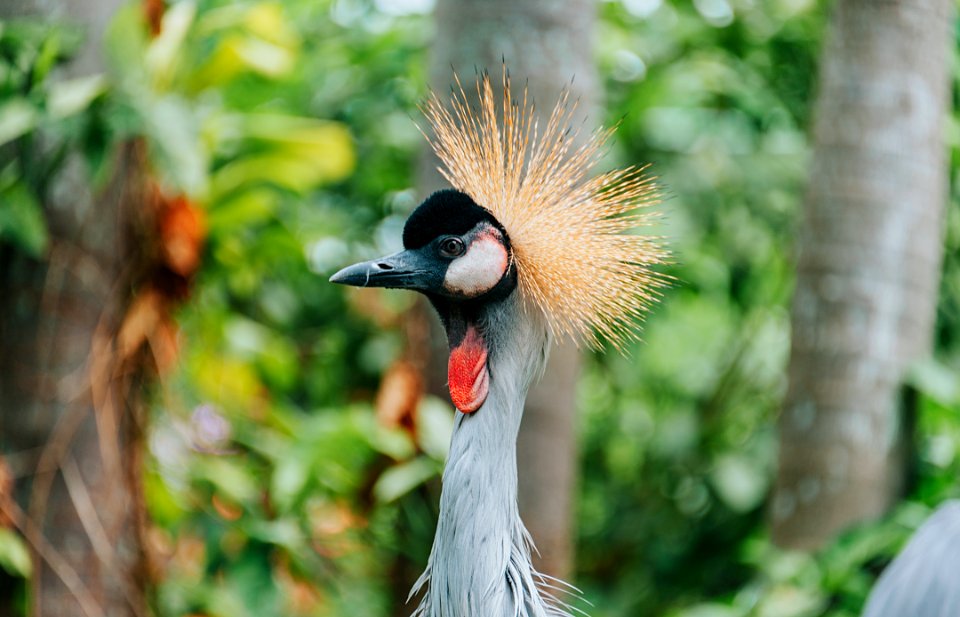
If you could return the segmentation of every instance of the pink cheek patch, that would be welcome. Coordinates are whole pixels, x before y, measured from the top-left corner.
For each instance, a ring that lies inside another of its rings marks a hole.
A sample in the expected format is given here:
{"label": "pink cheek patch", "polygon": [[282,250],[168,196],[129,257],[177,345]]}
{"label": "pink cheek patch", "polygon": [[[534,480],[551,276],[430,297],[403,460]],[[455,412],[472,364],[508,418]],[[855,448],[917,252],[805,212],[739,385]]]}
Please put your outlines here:
{"label": "pink cheek patch", "polygon": [[474,326],[469,326],[464,340],[457,346],[451,349],[448,365],[448,379],[450,396],[455,406],[463,413],[472,413],[481,407],[486,399],[489,391],[489,374],[486,364],[488,353],[483,339]]}
{"label": "pink cheek patch", "polygon": [[491,229],[476,236],[465,254],[451,263],[447,270],[444,280],[444,288],[449,292],[470,298],[479,296],[493,288],[503,276],[507,268],[508,258],[507,252],[497,233]]}

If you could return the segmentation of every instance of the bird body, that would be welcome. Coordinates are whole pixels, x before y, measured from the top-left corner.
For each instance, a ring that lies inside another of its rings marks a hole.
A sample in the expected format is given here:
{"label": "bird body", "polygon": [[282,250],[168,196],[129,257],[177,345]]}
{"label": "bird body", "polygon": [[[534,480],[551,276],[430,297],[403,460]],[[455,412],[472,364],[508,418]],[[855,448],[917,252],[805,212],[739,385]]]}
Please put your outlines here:
{"label": "bird body", "polygon": [[960,501],[954,500],[940,505],[930,518],[921,525],[901,552],[884,571],[873,588],[862,617],[957,617],[960,613]]}
{"label": "bird body", "polygon": [[[482,408],[476,413],[457,412],[449,453],[444,471],[439,521],[427,569],[417,582],[412,594],[427,586],[427,592],[415,614],[426,617],[464,615],[488,615],[492,617],[546,617],[560,614],[538,588],[539,579],[530,560],[530,540],[519,515],[517,498],[516,441],[527,391],[543,369],[548,354],[549,332],[539,315],[518,310],[516,295],[488,309],[482,317],[487,330],[496,339],[488,341],[492,355],[489,362],[496,371],[491,377],[489,394]],[[448,595],[442,590],[462,590]]]}
{"label": "bird body", "polygon": [[520,518],[517,503],[516,441],[528,390],[544,369],[551,339],[558,334],[597,344],[599,335],[617,345],[634,335],[630,327],[655,298],[662,279],[649,268],[666,257],[657,239],[628,232],[649,222],[636,210],[657,200],[653,183],[635,168],[586,177],[609,133],[598,133],[583,146],[574,147],[576,131],[567,127],[571,111],[563,95],[545,127],[538,124],[529,105],[512,100],[508,75],[504,70],[502,105],[497,105],[489,75],[478,81],[479,109],[472,108],[461,86],[448,109],[436,96],[424,108],[435,135],[431,143],[444,165],[442,171],[454,188],[433,193],[411,214],[403,230],[404,251],[342,269],[330,279],[341,284],[412,289],[423,293],[434,306],[446,330],[450,352],[448,378],[451,399],[457,408],[449,453],[444,470],[439,522],[427,567],[410,594],[424,593],[415,614],[419,617],[558,617],[570,614],[567,605],[549,593],[563,583],[537,573],[531,562],[532,542]]}

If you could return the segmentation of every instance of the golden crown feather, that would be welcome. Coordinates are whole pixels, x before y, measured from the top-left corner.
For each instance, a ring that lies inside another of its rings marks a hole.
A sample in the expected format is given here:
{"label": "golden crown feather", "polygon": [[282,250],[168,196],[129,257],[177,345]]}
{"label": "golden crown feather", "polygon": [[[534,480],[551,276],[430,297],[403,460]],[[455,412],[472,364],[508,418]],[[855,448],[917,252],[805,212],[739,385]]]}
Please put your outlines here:
{"label": "golden crown feather", "polygon": [[544,315],[553,335],[599,347],[604,339],[619,349],[626,341],[638,338],[635,325],[658,296],[668,278],[651,267],[666,262],[668,255],[660,237],[635,233],[651,226],[658,213],[650,208],[659,203],[661,195],[654,178],[645,173],[646,167],[628,167],[589,177],[614,129],[597,130],[578,146],[579,129],[571,123],[577,105],[569,101],[569,91],[564,90],[542,130],[525,87],[520,102],[512,97],[509,73],[504,66],[500,112],[490,76],[485,72],[476,82],[479,107],[473,108],[457,75],[448,107],[434,92],[421,107],[434,132],[426,137],[441,162],[439,170],[449,183],[492,213],[507,231],[513,250],[520,291],[526,305],[536,306]]}

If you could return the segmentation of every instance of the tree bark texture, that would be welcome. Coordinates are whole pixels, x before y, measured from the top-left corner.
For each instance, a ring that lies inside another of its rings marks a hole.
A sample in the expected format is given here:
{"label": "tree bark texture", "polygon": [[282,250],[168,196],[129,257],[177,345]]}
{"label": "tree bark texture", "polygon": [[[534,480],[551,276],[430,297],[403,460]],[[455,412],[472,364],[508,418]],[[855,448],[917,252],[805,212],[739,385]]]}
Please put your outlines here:
{"label": "tree bark texture", "polygon": [[779,421],[780,462],[771,514],[774,540],[782,546],[807,549],[818,548],[846,526],[882,515],[902,490],[904,474],[904,436],[898,403],[903,376],[911,362],[930,354],[941,260],[943,219],[947,185],[945,134],[952,19],[951,0],[836,0],[821,64],[813,133],[814,151],[799,241],[796,288],[792,309],[792,343],[787,398]]}
{"label": "tree bark texture", "polygon": [[[96,192],[91,186],[80,155],[71,155],[51,183],[43,204],[51,237],[48,255],[40,262],[0,246],[0,451],[16,479],[13,504],[6,502],[7,514],[24,535],[33,552],[34,572],[31,582],[31,612],[35,615],[63,617],[105,617],[146,615],[143,588],[147,579],[141,533],[144,512],[139,483],[142,425],[139,398],[142,359],[129,348],[122,354],[116,337],[127,311],[143,247],[130,237],[144,200],[142,165],[137,146],[131,145],[116,154],[114,181]],[[120,1],[48,0],[33,2],[15,1],[0,8],[0,16],[65,20],[86,26],[86,42],[83,51],[61,72],[66,78],[104,70],[100,54],[103,30]]]}
{"label": "tree bark texture", "polygon": [[[544,122],[565,87],[573,100],[579,99],[579,118],[586,122],[582,132],[588,134],[598,123],[598,81],[592,56],[596,6],[593,0],[556,1],[550,0],[439,0],[436,9],[437,37],[432,51],[431,86],[441,97],[452,85],[454,69],[463,81],[468,95],[477,71],[488,70],[497,85],[503,61],[511,73],[515,94],[526,85]],[[555,345],[544,377],[529,395],[518,440],[519,500],[521,515],[539,550],[534,563],[541,572],[567,580],[571,576],[573,557],[572,532],[572,502],[576,484],[575,393],[580,360],[577,348],[570,343]],[[437,160],[431,154],[425,158],[421,184],[424,194],[445,185],[434,169]]]}

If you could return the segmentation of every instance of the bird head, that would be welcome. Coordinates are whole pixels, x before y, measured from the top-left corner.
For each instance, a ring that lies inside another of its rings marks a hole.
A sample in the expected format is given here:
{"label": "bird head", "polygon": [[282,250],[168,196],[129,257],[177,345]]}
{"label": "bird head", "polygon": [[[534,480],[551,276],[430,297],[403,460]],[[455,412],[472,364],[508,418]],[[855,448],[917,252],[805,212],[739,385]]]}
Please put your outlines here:
{"label": "bird head", "polygon": [[657,237],[635,233],[653,219],[647,207],[658,202],[657,186],[641,167],[617,170],[589,177],[612,130],[600,131],[581,141],[571,119],[576,107],[564,92],[545,125],[540,126],[525,92],[518,103],[512,97],[508,72],[503,70],[502,97],[496,97],[489,74],[477,80],[478,108],[472,107],[459,79],[449,106],[434,94],[423,107],[434,133],[430,143],[442,163],[441,172],[454,188],[435,192],[413,212],[404,227],[402,252],[346,267],[330,279],[341,284],[413,289],[424,293],[436,307],[447,330],[451,353],[447,368],[451,396],[458,409],[467,414],[482,407],[491,380],[488,365],[490,333],[484,331],[483,311],[517,293],[522,308],[540,313],[553,335],[598,346],[603,339],[618,347],[636,335],[635,324],[652,302],[666,279],[650,267],[664,262],[667,254]]}
{"label": "bird head", "polygon": [[452,400],[461,412],[470,413],[481,407],[488,394],[490,375],[487,363],[489,355],[488,343],[479,326],[485,308],[508,297],[517,288],[517,274],[509,237],[505,229],[489,211],[476,204],[470,196],[458,190],[448,189],[435,192],[412,213],[405,225],[403,235],[404,250],[394,254],[346,267],[331,277],[332,282],[356,286],[412,289],[425,294],[437,310],[447,330],[450,352],[448,364],[448,382]]}
{"label": "bird head", "polygon": [[412,213],[405,225],[403,235],[404,251],[344,268],[330,278],[332,282],[356,286],[400,288],[420,291],[442,306],[452,303],[482,304],[506,297],[516,287],[517,279],[509,238],[505,229],[489,211],[479,206],[465,193],[452,189],[436,191]]}

